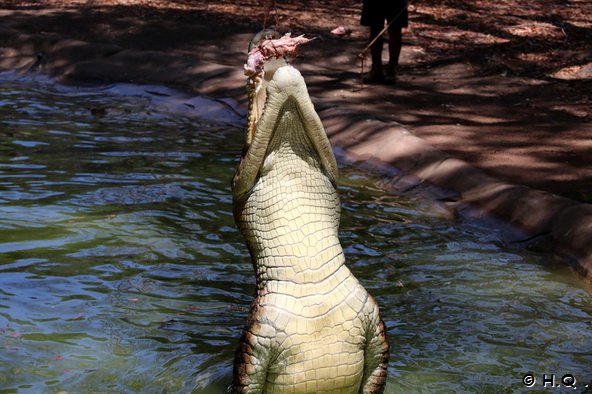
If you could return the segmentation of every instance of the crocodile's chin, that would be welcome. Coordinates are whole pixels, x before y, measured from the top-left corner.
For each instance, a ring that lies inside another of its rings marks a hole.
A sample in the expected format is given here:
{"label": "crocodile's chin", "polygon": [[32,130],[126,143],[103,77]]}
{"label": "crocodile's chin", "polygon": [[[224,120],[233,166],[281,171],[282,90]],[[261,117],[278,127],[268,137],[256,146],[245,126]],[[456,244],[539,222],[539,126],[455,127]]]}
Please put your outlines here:
{"label": "crocodile's chin", "polygon": [[[323,127],[310,99],[306,85],[299,71],[290,66],[286,65],[275,68],[273,64],[269,64],[270,68],[265,74],[271,79],[263,79],[262,85],[251,99],[256,101],[256,105],[251,107],[251,111],[257,110],[257,116],[250,116],[250,121],[255,123],[248,125],[247,145],[233,180],[233,194],[236,200],[242,200],[256,182],[260,175],[264,165],[273,151],[270,147],[271,140],[276,145],[279,139],[291,140],[297,130],[303,130],[308,151],[316,153],[313,157],[318,160],[323,171],[334,184],[337,173],[337,167],[333,153]],[[260,103],[264,97],[264,104]]]}

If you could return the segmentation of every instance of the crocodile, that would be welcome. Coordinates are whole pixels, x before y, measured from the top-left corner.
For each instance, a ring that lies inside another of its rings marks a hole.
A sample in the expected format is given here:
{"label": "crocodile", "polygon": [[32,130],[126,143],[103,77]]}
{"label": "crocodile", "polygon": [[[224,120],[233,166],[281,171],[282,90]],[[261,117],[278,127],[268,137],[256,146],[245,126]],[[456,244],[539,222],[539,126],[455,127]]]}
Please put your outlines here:
{"label": "crocodile", "polygon": [[[287,62],[279,49],[248,77],[249,109],[245,146],[232,183],[233,211],[236,224],[246,241],[256,275],[256,295],[235,355],[231,393],[383,393],[386,380],[389,347],[384,324],[379,314],[378,305],[347,267],[338,236],[340,216],[340,201],[336,188],[338,172],[335,157],[323,126],[310,98],[302,74]],[[279,40],[278,35],[259,35],[252,46],[267,40]]]}

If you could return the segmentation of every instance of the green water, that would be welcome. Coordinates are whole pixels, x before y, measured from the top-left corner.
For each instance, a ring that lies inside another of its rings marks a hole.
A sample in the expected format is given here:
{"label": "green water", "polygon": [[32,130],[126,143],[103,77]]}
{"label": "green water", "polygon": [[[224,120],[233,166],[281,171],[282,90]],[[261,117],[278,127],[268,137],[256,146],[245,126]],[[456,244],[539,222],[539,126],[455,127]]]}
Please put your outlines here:
{"label": "green water", "polygon": [[[94,393],[222,393],[230,379],[233,354],[254,289],[254,276],[246,248],[233,223],[229,184],[243,140],[241,129],[160,112],[138,97],[115,96],[98,91],[66,89],[41,84],[3,81],[0,87],[0,393]],[[450,218],[431,204],[384,193],[371,178],[351,168],[343,168],[340,181],[343,207],[341,237],[350,268],[377,299],[390,334],[391,353],[387,393],[522,392],[543,391],[543,374],[555,374],[556,386],[565,374],[574,374],[579,392],[592,383],[592,297],[566,269],[556,267],[554,259],[503,246],[494,230]],[[533,388],[526,389],[521,378],[531,372],[538,378]]]}

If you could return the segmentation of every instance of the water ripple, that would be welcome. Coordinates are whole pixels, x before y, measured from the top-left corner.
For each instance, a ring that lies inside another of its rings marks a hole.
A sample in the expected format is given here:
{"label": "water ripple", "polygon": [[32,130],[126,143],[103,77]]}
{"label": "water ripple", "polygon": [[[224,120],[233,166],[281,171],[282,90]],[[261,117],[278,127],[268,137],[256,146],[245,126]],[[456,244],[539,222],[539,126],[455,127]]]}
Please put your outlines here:
{"label": "water ripple", "polygon": [[[0,119],[7,133],[0,138],[0,388],[9,392],[93,392],[98,388],[114,392],[223,392],[230,378],[233,355],[255,288],[250,257],[233,222],[230,182],[243,139],[242,130],[181,116],[167,116],[165,112],[155,113],[151,92],[140,97],[113,96],[116,86],[99,89],[61,87],[45,83],[22,84],[11,82],[0,85]],[[390,335],[392,353],[387,391],[422,392],[510,392],[520,385],[520,377],[527,372],[567,371],[584,377],[592,364],[592,296],[565,270],[554,268],[551,256],[541,256],[505,247],[495,232],[475,223],[455,222],[438,206],[389,194],[375,186],[378,182],[345,166],[340,180],[343,205],[340,235],[349,267],[377,299]],[[104,116],[94,116],[92,108],[106,108]]]}

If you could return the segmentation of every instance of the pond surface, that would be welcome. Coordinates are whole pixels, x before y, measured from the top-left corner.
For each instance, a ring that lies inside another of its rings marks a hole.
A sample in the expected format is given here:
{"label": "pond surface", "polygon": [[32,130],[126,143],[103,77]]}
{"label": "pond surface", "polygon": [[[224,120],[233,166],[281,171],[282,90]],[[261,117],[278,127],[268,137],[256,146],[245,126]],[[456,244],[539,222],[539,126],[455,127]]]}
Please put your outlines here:
{"label": "pond surface", "polygon": [[[246,247],[233,223],[229,183],[244,139],[239,128],[160,111],[144,96],[120,96],[96,89],[73,89],[35,83],[0,81],[0,348],[0,393],[114,392],[121,393],[222,393],[230,379],[233,355],[254,290],[254,276]],[[573,374],[579,391],[592,384],[592,297],[566,269],[557,267],[553,258],[504,247],[493,230],[449,218],[442,210],[428,203],[383,192],[375,180],[354,169],[343,167],[340,181],[343,206],[341,236],[349,266],[378,301],[390,333],[391,353],[387,393],[504,392],[543,390],[543,374],[555,374],[556,386],[564,374]],[[526,389],[521,379],[530,372],[538,379],[532,389]]]}

